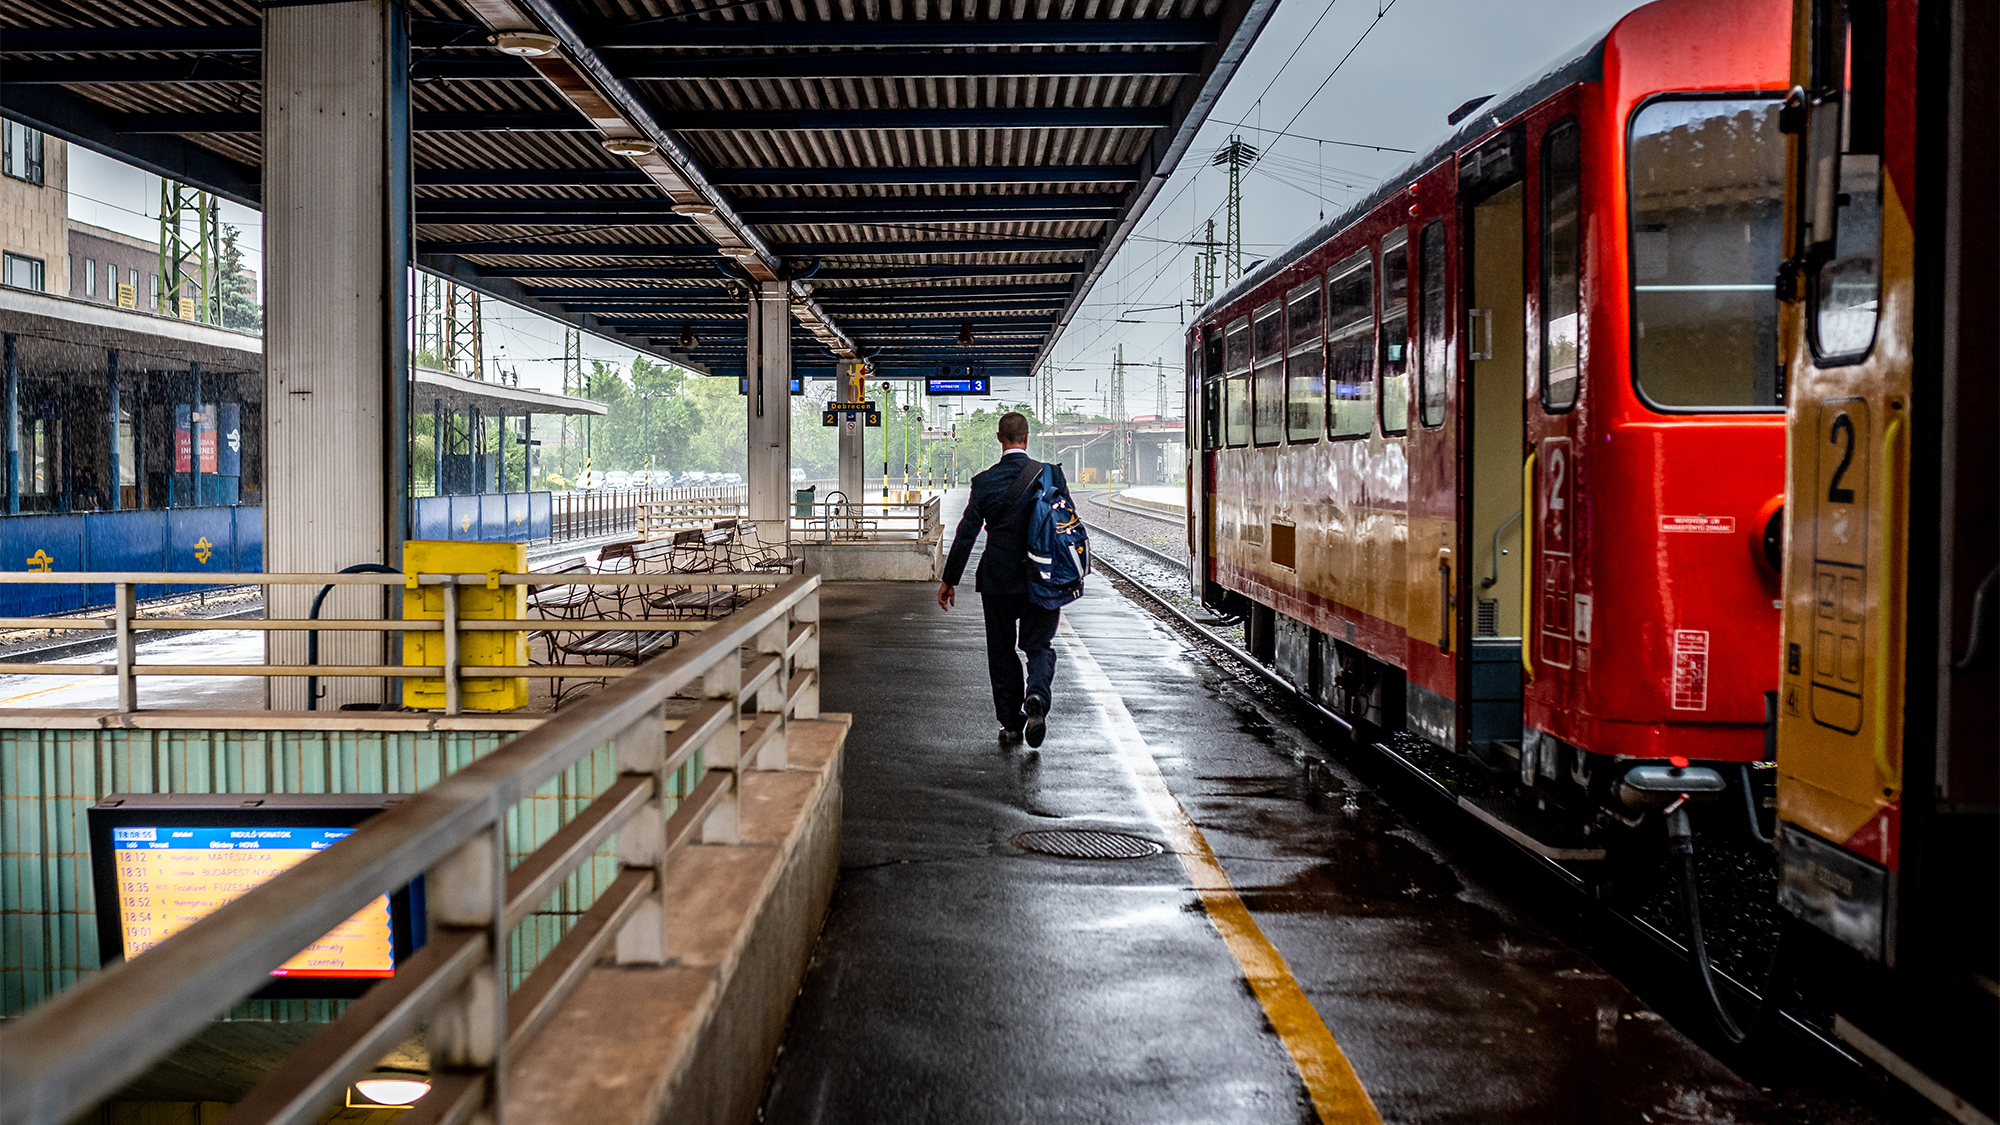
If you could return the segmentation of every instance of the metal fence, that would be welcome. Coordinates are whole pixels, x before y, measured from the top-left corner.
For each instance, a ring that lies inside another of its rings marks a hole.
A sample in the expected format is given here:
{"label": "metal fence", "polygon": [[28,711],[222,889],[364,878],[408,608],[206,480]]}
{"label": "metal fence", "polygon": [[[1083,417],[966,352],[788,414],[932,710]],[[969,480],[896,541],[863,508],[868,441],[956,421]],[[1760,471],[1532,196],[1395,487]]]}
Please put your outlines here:
{"label": "metal fence", "polygon": [[637,533],[639,525],[639,512],[642,505],[679,501],[705,501],[742,504],[747,503],[747,486],[730,486],[608,491],[574,491],[553,495],[550,535],[555,542]]}
{"label": "metal fence", "polygon": [[[664,655],[631,669],[602,691],[361,825],[351,837],[242,896],[141,956],[123,962],[0,1027],[0,1124],[61,1125],[110,1095],[269,981],[269,973],[376,898],[424,877],[430,926],[426,944],[282,1064],[237,1107],[231,1122],[316,1121],[349,1085],[420,1026],[427,1028],[432,1087],[404,1124],[500,1119],[499,1071],[535,1034],[590,965],[607,952],[626,965],[666,962],[665,868],[677,849],[693,840],[735,842],[737,771],[784,767],[787,720],[818,715],[819,580],[815,576],[733,575],[744,584],[776,584],[766,595],[707,626]],[[546,783],[609,743],[619,776],[562,828],[509,870],[505,838],[508,815]],[[621,871],[516,988],[509,989],[509,934],[608,841],[614,841]],[[443,627],[447,654],[442,668],[316,668],[320,675],[439,675],[456,682],[458,621],[340,623],[343,628]],[[417,575],[418,582],[459,586],[546,583],[548,575]],[[381,576],[236,575],[236,584],[311,583]],[[700,772],[690,792],[674,801],[670,778],[692,762]],[[128,606],[132,587],[157,575],[102,575]],[[119,676],[130,677],[130,618],[121,612]],[[547,668],[467,668],[479,676],[538,674]],[[645,575],[565,576],[580,581],[645,582]],[[685,694],[695,699],[678,721],[668,719],[669,701]],[[534,628],[538,622],[464,623]],[[645,628],[646,622],[606,622],[606,627]]]}

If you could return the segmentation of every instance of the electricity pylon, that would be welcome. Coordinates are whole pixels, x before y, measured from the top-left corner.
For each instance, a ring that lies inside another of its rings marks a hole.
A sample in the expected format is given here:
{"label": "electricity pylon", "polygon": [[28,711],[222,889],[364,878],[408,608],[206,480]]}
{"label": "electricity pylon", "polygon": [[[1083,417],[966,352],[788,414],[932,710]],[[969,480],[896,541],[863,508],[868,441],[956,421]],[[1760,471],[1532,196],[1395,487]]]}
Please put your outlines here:
{"label": "electricity pylon", "polygon": [[161,180],[159,255],[162,296],[181,318],[212,324],[221,323],[220,254],[218,207],[215,196],[171,180]]}
{"label": "electricity pylon", "polygon": [[447,281],[444,288],[441,363],[446,370],[475,379],[484,379],[480,298],[476,291]]}
{"label": "electricity pylon", "polygon": [[1257,149],[1244,143],[1239,135],[1232,135],[1226,145],[1216,153],[1211,162],[1212,166],[1227,167],[1229,175],[1224,245],[1224,285],[1242,277],[1241,189],[1243,172],[1259,155]]}
{"label": "electricity pylon", "polygon": [[1207,220],[1205,238],[1195,244],[1203,249],[1195,256],[1193,276],[1193,303],[1196,308],[1204,306],[1214,298],[1217,278],[1217,245],[1214,232],[1214,219]]}

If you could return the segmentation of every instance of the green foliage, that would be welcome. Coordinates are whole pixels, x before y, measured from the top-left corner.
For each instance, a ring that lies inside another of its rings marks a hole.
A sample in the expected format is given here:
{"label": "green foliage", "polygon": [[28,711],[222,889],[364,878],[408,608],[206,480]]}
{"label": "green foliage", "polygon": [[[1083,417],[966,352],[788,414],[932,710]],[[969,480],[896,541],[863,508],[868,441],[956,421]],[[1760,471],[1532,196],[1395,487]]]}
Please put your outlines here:
{"label": "green foliage", "polygon": [[239,242],[241,232],[233,225],[223,224],[220,237],[220,258],[218,271],[222,327],[261,333],[263,322],[263,311],[257,295],[254,282],[245,266]]}

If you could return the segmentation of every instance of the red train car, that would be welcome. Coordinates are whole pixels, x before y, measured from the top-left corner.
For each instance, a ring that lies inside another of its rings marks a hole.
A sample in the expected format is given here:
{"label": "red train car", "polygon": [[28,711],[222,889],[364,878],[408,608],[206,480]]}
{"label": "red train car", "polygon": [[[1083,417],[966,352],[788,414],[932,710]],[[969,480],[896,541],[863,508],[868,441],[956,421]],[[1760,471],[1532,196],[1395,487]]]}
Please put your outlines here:
{"label": "red train car", "polygon": [[1187,335],[1188,385],[1201,436],[1190,448],[1192,579],[1209,606],[1246,616],[1252,649],[1325,704],[1386,729],[1400,726],[1518,773],[1542,803],[1571,808],[1588,831],[1630,760],[1706,760],[1743,786],[1765,754],[1767,692],[1775,687],[1785,431],[1775,275],[1784,231],[1785,148],[1777,123],[1787,85],[1790,9],[1784,0],[1663,0],[1639,9],[1521,87],[1484,103],[1447,141],[1204,308]]}

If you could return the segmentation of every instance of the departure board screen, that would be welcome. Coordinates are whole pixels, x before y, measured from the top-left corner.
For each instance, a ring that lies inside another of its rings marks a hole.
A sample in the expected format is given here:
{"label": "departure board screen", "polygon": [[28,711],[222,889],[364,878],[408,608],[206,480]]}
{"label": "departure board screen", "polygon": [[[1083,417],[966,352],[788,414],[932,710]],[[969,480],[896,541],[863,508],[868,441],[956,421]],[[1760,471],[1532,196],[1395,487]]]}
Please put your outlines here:
{"label": "departure board screen", "polygon": [[[124,824],[110,828],[117,893],[118,924],[125,957],[135,957],[291,867],[353,833],[353,827],[233,826],[224,827]],[[271,973],[278,977],[329,978],[379,978],[394,975],[395,948],[390,897],[384,894]]]}

